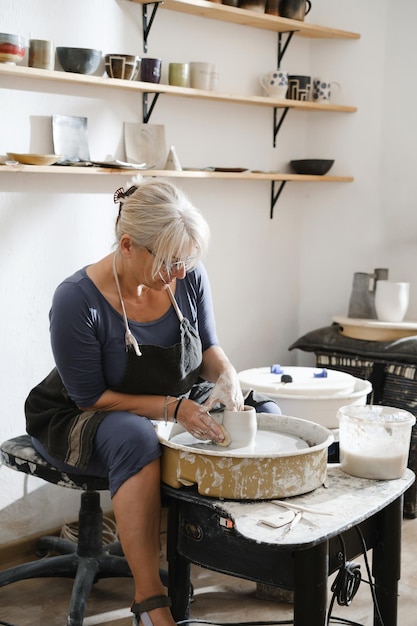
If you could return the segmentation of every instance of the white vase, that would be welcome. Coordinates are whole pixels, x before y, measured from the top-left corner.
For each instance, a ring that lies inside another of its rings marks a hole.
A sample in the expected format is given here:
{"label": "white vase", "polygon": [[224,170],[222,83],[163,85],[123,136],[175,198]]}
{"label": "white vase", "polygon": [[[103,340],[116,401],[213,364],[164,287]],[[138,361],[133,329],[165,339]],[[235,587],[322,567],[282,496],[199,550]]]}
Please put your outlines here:
{"label": "white vase", "polygon": [[401,322],[404,318],[409,305],[409,282],[393,282],[385,280],[378,280],[376,284],[375,299],[375,308],[378,320],[388,322]]}

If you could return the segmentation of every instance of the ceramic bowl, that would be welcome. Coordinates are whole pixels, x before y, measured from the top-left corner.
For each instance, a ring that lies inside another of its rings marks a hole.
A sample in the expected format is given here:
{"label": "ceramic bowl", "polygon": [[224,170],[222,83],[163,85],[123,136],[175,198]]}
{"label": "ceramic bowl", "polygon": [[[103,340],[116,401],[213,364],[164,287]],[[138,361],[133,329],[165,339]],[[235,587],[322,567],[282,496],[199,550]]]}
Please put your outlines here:
{"label": "ceramic bowl", "polygon": [[107,74],[110,78],[114,78],[128,80],[134,80],[137,78],[140,68],[141,57],[135,55],[119,54],[105,54],[105,69]]}
{"label": "ceramic bowl", "polygon": [[27,46],[27,40],[23,37],[17,35],[5,33],[0,33],[0,62],[15,63],[22,61],[25,55],[25,49]]}
{"label": "ceramic bowl", "polygon": [[330,169],[334,163],[334,160],[324,159],[303,159],[299,160],[291,160],[290,164],[292,168],[297,174],[312,175],[323,175],[327,173]]}
{"label": "ceramic bowl", "polygon": [[63,70],[67,72],[86,74],[93,74],[98,68],[102,58],[102,51],[94,49],[69,47],[57,47],[56,50],[59,62]]}

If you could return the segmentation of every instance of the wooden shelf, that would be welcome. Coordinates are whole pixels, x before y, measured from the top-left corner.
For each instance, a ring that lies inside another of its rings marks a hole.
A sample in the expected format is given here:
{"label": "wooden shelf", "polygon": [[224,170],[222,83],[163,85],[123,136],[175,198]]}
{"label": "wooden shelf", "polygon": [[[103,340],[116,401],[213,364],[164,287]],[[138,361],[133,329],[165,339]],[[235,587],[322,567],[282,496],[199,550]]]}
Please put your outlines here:
{"label": "wooden shelf", "polygon": [[[235,94],[226,94],[213,91],[209,91],[136,81],[131,81],[57,71],[44,70],[22,66],[4,64],[0,63],[0,76],[28,79],[24,86],[20,83],[14,88],[25,90],[30,89],[30,85],[26,84],[32,79],[36,81],[45,81],[74,85],[99,87],[107,89],[117,89],[140,93],[163,94],[171,96],[211,100],[211,101],[226,102],[248,105],[264,106],[271,108],[288,108],[305,111],[320,111],[355,112],[358,108],[351,106],[317,103],[283,99],[277,99],[260,96],[246,96]],[[8,89],[14,86],[7,85]]]}
{"label": "wooden shelf", "polygon": [[323,176],[301,175],[278,172],[254,172],[250,171],[242,172],[222,172],[207,170],[160,170],[148,169],[150,170],[123,168],[123,169],[89,166],[90,167],[68,166],[42,166],[17,164],[15,165],[0,165],[0,173],[24,173],[47,174],[70,175],[123,175],[124,177],[140,173],[144,176],[151,176],[176,178],[221,179],[258,180],[303,182],[352,182],[354,177],[348,176]]}
{"label": "wooden shelf", "polygon": [[[310,38],[356,39],[361,38],[358,33],[351,32],[284,18],[233,7],[213,2],[202,0],[165,0],[159,4],[161,8],[208,18],[276,32],[293,32],[297,35]],[[148,0],[130,0],[136,3],[143,4],[150,4]]]}

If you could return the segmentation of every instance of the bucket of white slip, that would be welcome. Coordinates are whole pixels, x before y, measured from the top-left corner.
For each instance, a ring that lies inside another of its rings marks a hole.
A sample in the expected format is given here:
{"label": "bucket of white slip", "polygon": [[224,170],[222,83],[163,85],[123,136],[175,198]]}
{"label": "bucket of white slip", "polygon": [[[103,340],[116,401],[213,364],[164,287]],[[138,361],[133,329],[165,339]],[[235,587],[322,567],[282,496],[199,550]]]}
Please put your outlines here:
{"label": "bucket of white slip", "polygon": [[409,452],[412,428],[416,421],[415,416],[408,411],[394,407],[369,405],[361,406],[350,405],[342,407],[338,410],[339,428],[340,466],[342,470],[351,475],[369,479],[389,480],[401,478],[406,471]]}

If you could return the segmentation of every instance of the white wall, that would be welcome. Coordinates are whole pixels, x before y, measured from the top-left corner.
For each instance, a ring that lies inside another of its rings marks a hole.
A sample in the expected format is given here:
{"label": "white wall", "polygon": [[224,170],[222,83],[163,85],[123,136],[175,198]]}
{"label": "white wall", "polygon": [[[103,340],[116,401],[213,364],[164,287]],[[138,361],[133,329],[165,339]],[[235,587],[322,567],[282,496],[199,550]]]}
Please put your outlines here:
{"label": "white wall", "polygon": [[[313,364],[312,356],[288,351],[288,346],[302,333],[331,323],[332,314],[346,314],[353,273],[389,266],[392,278],[412,282],[410,318],[416,317],[414,249],[417,218],[414,211],[414,121],[412,107],[416,89],[409,79],[417,8],[412,0],[403,0],[409,20],[399,19],[388,0],[314,0],[309,22],[360,32],[361,40],[313,40],[294,37],[281,65],[292,73],[327,74],[343,86],[335,101],[359,106],[356,114],[289,112],[279,134],[277,148],[272,148],[272,109],[160,96],[150,123],[166,125],[167,145],[175,145],[182,166],[219,166],[274,170],[287,167],[289,159],[311,156],[337,159],[331,173],[356,177],[353,184],[287,184],[276,206],[274,220],[269,220],[269,182],[181,181],[181,186],[204,212],[212,231],[212,246],[205,261],[211,277],[219,334],[223,345],[238,369],[280,362],[286,364]],[[40,175],[0,174],[0,274],[2,299],[1,370],[3,410],[0,416],[0,440],[25,432],[23,404],[28,391],[53,367],[48,331],[48,312],[53,291],[59,281],[78,268],[105,255],[111,247],[116,209],[112,200],[113,190],[126,182],[127,176]],[[141,122],[141,99],[139,95],[34,83],[23,92],[17,79],[0,79],[0,153],[52,151],[48,117],[53,113],[88,116],[90,152],[93,159],[123,158],[122,122]],[[277,34],[176,13],[160,9],[150,35],[148,55],[163,58],[162,82],[166,82],[169,61],[211,60],[220,66],[219,91],[261,95],[258,77],[276,66]],[[141,7],[126,0],[37,0],[1,0],[1,31],[54,40],[57,45],[96,47],[106,52],[143,53]],[[50,528],[76,516],[79,495],[3,469],[0,473],[0,544],[31,532]]]}

